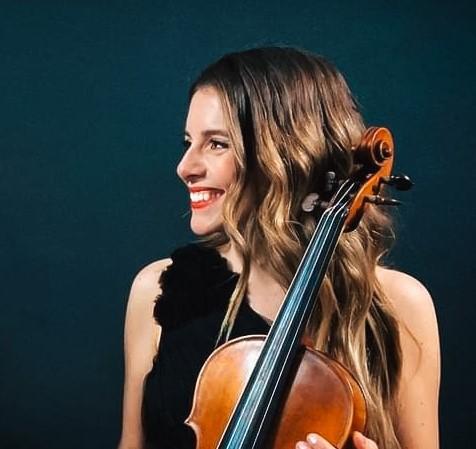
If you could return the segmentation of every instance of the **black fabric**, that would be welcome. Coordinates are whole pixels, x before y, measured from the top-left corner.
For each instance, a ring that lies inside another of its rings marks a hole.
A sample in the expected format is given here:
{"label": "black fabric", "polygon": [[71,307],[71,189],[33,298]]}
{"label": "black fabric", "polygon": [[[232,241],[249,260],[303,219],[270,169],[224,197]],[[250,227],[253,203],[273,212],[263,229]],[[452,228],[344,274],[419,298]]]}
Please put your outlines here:
{"label": "black fabric", "polygon": [[[227,262],[216,250],[198,245],[189,245],[175,251],[171,257],[173,262],[163,273],[160,280],[162,292],[155,305],[154,316],[162,328],[159,349],[152,368],[145,381],[142,416],[147,449],[195,449],[195,438],[192,429],[183,424],[191,409],[195,382],[201,367],[214,348],[220,327],[232,292],[237,282],[237,275],[228,268]],[[239,312],[230,338],[252,334],[266,334],[270,326],[248,306],[248,302],[245,297]]]}

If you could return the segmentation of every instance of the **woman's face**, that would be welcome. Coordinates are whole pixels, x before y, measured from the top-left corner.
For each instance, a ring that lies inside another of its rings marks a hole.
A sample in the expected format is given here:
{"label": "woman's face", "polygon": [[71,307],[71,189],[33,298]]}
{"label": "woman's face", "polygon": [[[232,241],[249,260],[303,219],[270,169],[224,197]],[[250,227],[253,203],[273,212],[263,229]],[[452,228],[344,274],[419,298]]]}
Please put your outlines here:
{"label": "woman's face", "polygon": [[236,175],[236,169],[234,153],[230,146],[230,139],[226,128],[223,110],[217,91],[211,87],[199,88],[193,96],[190,103],[185,129],[185,153],[177,167],[177,174],[187,186],[190,194],[191,218],[191,230],[198,235],[205,235],[220,229],[223,221],[222,216],[223,201]]}

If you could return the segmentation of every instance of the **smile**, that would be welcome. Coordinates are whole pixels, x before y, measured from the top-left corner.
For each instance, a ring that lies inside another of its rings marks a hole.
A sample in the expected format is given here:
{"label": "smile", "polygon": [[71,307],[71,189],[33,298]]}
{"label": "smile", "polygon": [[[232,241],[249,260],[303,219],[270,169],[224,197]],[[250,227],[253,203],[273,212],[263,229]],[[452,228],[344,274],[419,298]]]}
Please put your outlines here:
{"label": "smile", "polygon": [[214,202],[225,193],[223,190],[215,189],[205,189],[207,190],[193,191],[190,192],[190,201],[192,209],[199,209],[204,208],[210,205]]}

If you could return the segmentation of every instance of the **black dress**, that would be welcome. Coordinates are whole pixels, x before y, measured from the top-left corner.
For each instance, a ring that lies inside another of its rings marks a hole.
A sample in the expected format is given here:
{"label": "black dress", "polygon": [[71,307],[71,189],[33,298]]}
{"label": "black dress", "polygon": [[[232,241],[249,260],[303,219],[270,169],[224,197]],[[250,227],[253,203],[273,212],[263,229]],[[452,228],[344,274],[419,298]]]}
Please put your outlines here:
{"label": "black dress", "polygon": [[[196,378],[201,368],[207,358],[215,348],[217,336],[228,305],[228,301],[237,281],[237,275],[228,269],[227,262],[216,250],[198,245],[189,245],[175,251],[171,257],[173,262],[163,273],[160,280],[162,293],[154,308],[154,317],[161,326],[162,331],[158,353],[152,369],[145,379],[142,417],[147,449],[195,449],[195,433],[183,422],[190,413]],[[245,297],[242,303],[230,338],[252,334],[266,334],[270,327],[263,318],[251,309]]]}

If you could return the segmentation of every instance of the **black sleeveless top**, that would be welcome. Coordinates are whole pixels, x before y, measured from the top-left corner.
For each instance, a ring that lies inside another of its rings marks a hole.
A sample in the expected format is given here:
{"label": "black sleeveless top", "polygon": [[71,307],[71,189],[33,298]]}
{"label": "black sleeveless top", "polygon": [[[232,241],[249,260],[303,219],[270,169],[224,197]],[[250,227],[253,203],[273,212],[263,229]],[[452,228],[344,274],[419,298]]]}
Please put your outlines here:
{"label": "black sleeveless top", "polygon": [[[195,437],[193,431],[183,423],[190,413],[196,379],[201,368],[207,358],[215,348],[216,341],[227,307],[229,299],[237,282],[238,275],[229,270],[226,261],[216,250],[197,245],[189,245],[175,251],[171,257],[173,262],[162,274],[160,281],[162,293],[154,308],[154,317],[161,326],[162,330],[159,348],[152,369],[145,379],[142,418],[147,449],[195,449]],[[251,308],[245,298],[242,303],[230,338],[252,334],[267,334],[270,325]]]}

